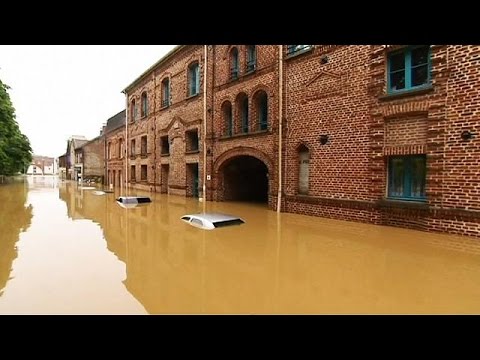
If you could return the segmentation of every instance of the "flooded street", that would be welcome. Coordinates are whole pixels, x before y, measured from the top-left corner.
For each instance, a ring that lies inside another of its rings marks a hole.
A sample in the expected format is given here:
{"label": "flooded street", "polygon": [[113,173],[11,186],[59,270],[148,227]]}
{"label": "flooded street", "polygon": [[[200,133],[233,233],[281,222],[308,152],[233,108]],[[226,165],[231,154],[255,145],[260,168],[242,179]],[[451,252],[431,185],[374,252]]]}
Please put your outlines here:
{"label": "flooded street", "polygon": [[[200,202],[196,199],[131,191],[130,195],[150,195],[153,203],[132,209],[124,209],[114,201],[121,193],[98,195],[72,182],[62,182],[53,177],[38,176],[0,187],[0,314],[424,314],[480,314],[480,240],[471,238],[282,213],[278,214],[258,204]],[[204,206],[207,211],[222,212],[237,215],[245,220],[246,224],[206,231],[195,228],[179,220],[185,214],[201,212]]]}

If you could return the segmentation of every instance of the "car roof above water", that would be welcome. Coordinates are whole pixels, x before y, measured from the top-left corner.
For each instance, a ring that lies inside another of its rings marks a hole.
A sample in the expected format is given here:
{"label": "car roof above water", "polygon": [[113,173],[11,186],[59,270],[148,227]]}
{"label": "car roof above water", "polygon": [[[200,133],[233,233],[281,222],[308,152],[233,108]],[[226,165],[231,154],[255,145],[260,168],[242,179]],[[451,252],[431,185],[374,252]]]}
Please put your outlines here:
{"label": "car roof above water", "polygon": [[217,213],[199,213],[197,214],[187,214],[183,216],[197,217],[195,218],[197,218],[206,220],[212,222],[212,223],[222,221],[226,221],[239,219],[239,217],[227,214]]}

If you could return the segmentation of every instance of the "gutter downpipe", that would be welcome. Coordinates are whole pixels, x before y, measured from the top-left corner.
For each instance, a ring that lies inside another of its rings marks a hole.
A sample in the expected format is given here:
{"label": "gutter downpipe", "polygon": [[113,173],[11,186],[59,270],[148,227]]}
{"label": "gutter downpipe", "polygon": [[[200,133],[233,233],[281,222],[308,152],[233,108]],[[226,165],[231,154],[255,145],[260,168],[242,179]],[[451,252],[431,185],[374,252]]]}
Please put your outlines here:
{"label": "gutter downpipe", "polygon": [[282,127],[283,121],[283,45],[279,45],[279,98],[279,130],[278,137],[279,135],[278,146],[278,184],[277,207],[277,213],[281,212],[282,183],[282,141],[283,131]]}
{"label": "gutter downpipe", "polygon": [[128,112],[128,95],[126,91],[124,92],[125,96],[125,103],[126,101],[125,108],[126,113],[125,124],[125,153],[125,176],[124,174],[125,180],[125,195],[128,195],[128,172],[127,174],[128,168]]}
{"label": "gutter downpipe", "polygon": [[204,64],[203,87],[203,144],[203,179],[202,190],[203,194],[202,195],[204,204],[206,201],[206,182],[207,174],[206,176],[207,166],[207,155],[206,157],[207,149],[207,143],[206,145],[207,137],[207,123],[206,125],[207,119],[207,65],[208,67],[207,58],[207,45],[204,45]]}

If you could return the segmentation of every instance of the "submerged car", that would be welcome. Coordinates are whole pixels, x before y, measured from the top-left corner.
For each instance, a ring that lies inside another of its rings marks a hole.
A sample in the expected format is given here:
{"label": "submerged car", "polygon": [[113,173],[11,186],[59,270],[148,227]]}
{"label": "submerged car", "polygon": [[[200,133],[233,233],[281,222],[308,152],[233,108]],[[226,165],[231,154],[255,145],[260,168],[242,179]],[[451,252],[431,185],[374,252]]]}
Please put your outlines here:
{"label": "submerged car", "polygon": [[181,217],[181,220],[193,226],[206,230],[212,230],[216,228],[242,224],[246,222],[238,217],[232,215],[217,213],[201,213],[199,214],[188,214]]}
{"label": "submerged car", "polygon": [[116,200],[117,204],[124,208],[134,208],[141,205],[146,205],[150,203],[151,203],[151,199],[149,197],[141,196],[122,196],[117,199]]}

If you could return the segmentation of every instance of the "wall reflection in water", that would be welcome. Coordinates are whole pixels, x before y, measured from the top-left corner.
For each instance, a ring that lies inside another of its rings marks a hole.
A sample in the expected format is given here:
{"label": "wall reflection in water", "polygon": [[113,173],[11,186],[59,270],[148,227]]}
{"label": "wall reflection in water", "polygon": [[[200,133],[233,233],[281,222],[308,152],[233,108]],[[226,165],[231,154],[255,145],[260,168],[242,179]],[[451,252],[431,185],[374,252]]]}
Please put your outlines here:
{"label": "wall reflection in water", "polygon": [[0,296],[2,296],[5,287],[10,277],[13,262],[17,257],[17,251],[16,244],[19,238],[20,233],[27,230],[31,223],[32,217],[32,205],[26,205],[27,195],[27,191],[23,181],[15,181],[8,185],[0,185]]}
{"label": "wall reflection in water", "polygon": [[[123,209],[113,201],[120,193],[97,196],[90,191],[81,191],[76,184],[64,183],[59,188],[60,198],[66,202],[69,217],[73,219],[90,219],[100,225],[103,230],[108,249],[126,264],[127,275],[124,284],[130,293],[152,314],[177,313],[234,313],[315,313],[478,313],[480,308],[480,248],[478,240],[455,236],[433,234],[402,229],[331,220],[292,214],[277,214],[260,205],[233,203],[201,203],[194,199],[152,194],[153,203],[133,209]],[[207,231],[198,230],[179,220],[186,213],[200,212],[204,210],[236,214],[247,221],[244,225]]]}

